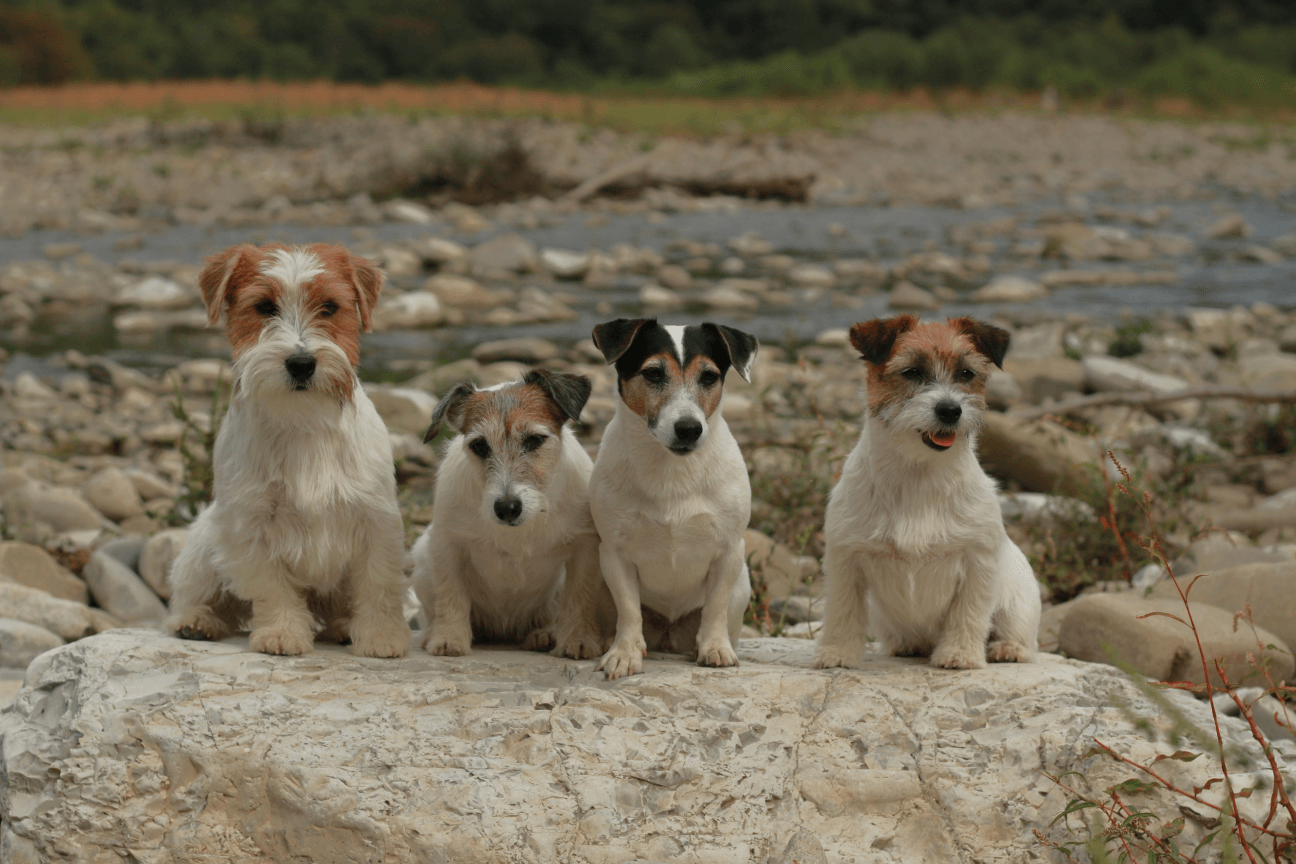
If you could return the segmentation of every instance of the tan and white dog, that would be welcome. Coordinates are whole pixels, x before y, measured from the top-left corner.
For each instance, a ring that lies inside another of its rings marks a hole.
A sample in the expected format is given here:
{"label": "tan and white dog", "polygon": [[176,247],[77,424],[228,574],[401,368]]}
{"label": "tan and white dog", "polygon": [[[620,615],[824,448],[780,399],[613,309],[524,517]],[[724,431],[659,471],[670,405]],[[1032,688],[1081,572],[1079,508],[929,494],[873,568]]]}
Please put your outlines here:
{"label": "tan and white dog", "polygon": [[593,464],[566,421],[578,419],[592,387],[588,378],[534,369],[521,380],[481,390],[470,384],[458,385],[437,404],[425,441],[434,439],[444,424],[459,434],[449,442],[437,478],[432,522],[414,546],[414,586],[423,608],[422,644],[432,655],[468,655],[472,642],[520,642],[527,650],[554,650],[555,654],[579,659],[596,657],[611,634],[613,610],[599,572],[598,536],[591,518],[588,485]]}
{"label": "tan and white dog", "polygon": [[234,379],[230,404],[213,449],[214,499],[195,521],[173,568],[170,629],[185,638],[216,639],[250,628],[251,649],[276,655],[310,652],[315,638],[350,641],[356,655],[397,658],[408,652],[411,634],[401,606],[407,587],[402,570],[404,540],[388,432],[357,378],[360,332],[367,329],[384,277],[373,265],[337,246],[236,246],[209,258],[199,280],[212,324],[225,312],[233,355]]}
{"label": "tan and white dog", "polygon": [[725,373],[732,367],[746,380],[759,345],[751,335],[721,325],[664,326],[651,319],[619,319],[594,327],[593,340],[609,364],[616,364],[619,398],[614,416],[604,432],[590,484],[591,509],[601,540],[599,562],[617,609],[616,636],[599,666],[613,679],[639,672],[648,648],[696,655],[699,665],[737,666],[736,644],[751,590],[743,536],[750,520],[751,494],[745,461],[720,411]]}
{"label": "tan and white dog", "polygon": [[1005,533],[995,485],[977,462],[975,442],[985,408],[984,391],[991,366],[1000,366],[1010,341],[1007,331],[966,318],[920,324],[910,315],[855,324],[849,339],[868,365],[867,404],[861,435],[828,502],[825,527],[825,616],[816,658],[817,667],[860,666],[867,648],[867,632],[871,626],[886,651],[898,656],[929,656],[933,666],[961,669],[982,668],[988,660],[1026,662],[1034,658],[1041,607],[1037,584],[1027,558]]}

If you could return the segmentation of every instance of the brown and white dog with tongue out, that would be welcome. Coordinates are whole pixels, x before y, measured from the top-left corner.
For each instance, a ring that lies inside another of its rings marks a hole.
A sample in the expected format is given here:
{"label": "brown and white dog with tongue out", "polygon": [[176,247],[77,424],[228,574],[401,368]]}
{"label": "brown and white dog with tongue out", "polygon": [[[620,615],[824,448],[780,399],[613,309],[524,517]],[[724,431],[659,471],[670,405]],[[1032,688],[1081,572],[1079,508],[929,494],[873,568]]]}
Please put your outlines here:
{"label": "brown and white dog with tongue out", "polygon": [[1027,558],[1006,535],[994,484],[978,463],[974,446],[985,409],[984,389],[992,367],[1001,366],[1010,338],[1006,331],[965,317],[921,324],[912,316],[905,315],[854,324],[849,337],[868,367],[867,403],[861,435],[828,502],[825,527],[825,615],[816,658],[817,667],[859,666],[863,661],[870,631],[880,639],[884,650],[898,656],[928,656],[935,667],[979,669],[989,662],[1030,662],[1035,655],[1041,606],[1037,584]]}

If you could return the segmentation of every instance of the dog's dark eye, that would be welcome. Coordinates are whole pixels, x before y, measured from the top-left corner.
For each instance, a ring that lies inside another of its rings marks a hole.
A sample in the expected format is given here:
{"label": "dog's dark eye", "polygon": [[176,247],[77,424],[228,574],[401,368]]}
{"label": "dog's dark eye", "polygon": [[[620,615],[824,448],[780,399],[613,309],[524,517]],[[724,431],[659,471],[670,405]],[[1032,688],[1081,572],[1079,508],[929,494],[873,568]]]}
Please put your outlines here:
{"label": "dog's dark eye", "polygon": [[332,301],[326,301],[321,307],[320,312],[320,316],[325,318],[332,317],[339,309],[338,304]]}
{"label": "dog's dark eye", "polygon": [[524,437],[522,443],[524,451],[529,452],[536,450],[545,443],[547,436],[539,434],[532,434]]}
{"label": "dog's dark eye", "polygon": [[704,371],[699,378],[701,385],[708,388],[713,386],[720,381],[720,375],[713,370]]}
{"label": "dog's dark eye", "polygon": [[970,369],[964,369],[959,372],[959,379],[964,382],[969,382],[976,378],[976,373]]}
{"label": "dog's dark eye", "polygon": [[483,460],[489,458],[491,454],[491,449],[489,443],[483,438],[477,438],[470,442],[468,446],[471,451],[477,456]]}
{"label": "dog's dark eye", "polygon": [[913,381],[922,381],[924,378],[923,372],[919,369],[915,367],[911,367],[902,371],[901,375],[908,380]]}
{"label": "dog's dark eye", "polygon": [[267,299],[259,302],[254,306],[255,311],[259,314],[265,317],[270,317],[276,315],[278,310],[276,303],[272,300]]}
{"label": "dog's dark eye", "polygon": [[666,373],[661,367],[650,367],[642,371],[642,377],[649,383],[653,385],[662,385],[666,380]]}

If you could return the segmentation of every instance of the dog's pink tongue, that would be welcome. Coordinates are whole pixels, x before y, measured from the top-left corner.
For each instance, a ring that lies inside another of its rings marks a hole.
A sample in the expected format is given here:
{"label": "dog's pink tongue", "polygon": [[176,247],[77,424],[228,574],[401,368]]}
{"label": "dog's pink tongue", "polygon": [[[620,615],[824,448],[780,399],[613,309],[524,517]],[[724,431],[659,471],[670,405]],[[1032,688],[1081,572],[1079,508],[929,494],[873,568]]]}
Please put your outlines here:
{"label": "dog's pink tongue", "polygon": [[956,432],[949,432],[947,433],[933,433],[929,436],[934,443],[943,447],[948,447],[952,446],[956,439]]}

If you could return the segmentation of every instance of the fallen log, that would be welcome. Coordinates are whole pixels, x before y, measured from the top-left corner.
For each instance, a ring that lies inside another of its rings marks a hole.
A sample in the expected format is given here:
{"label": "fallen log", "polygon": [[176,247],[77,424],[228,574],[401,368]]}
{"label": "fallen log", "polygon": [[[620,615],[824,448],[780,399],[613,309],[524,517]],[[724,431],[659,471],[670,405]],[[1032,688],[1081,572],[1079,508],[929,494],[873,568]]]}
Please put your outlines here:
{"label": "fallen log", "polygon": [[1244,388],[1193,388],[1164,393],[1144,391],[1098,393],[1045,406],[1037,406],[1018,411],[1011,412],[1011,416],[1026,419],[1033,419],[1050,415],[1061,415],[1077,410],[1110,405],[1123,405],[1148,406],[1190,400],[1228,399],[1259,404],[1296,404],[1296,391],[1257,391]]}

